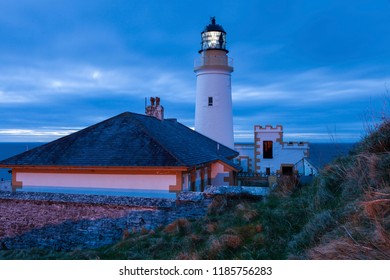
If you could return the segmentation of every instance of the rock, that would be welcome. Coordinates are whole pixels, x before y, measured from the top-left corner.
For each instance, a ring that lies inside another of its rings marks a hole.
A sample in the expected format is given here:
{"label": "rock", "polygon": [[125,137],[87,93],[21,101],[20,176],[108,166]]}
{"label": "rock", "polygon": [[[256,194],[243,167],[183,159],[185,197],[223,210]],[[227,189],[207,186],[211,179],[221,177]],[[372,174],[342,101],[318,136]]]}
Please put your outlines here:
{"label": "rock", "polygon": [[269,194],[269,188],[267,187],[253,187],[231,186],[210,186],[205,190],[205,194],[209,196],[219,195],[223,195],[238,196],[242,195],[258,197],[261,196],[265,196]]}
{"label": "rock", "polygon": [[177,196],[177,200],[180,201],[201,201],[204,199],[204,195],[203,192],[193,192],[187,191],[189,192],[180,192]]}

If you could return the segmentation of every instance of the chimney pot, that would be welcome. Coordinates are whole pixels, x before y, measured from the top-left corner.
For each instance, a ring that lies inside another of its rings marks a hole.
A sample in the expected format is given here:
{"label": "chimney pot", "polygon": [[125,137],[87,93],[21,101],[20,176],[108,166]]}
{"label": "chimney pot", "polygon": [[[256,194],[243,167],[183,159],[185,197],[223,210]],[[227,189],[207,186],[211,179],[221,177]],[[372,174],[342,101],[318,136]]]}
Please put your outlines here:
{"label": "chimney pot", "polygon": [[161,120],[165,119],[164,118],[164,110],[163,106],[160,105],[160,99],[159,97],[153,98],[155,97],[150,97],[150,99],[151,105],[147,106],[145,109],[145,113],[146,115],[155,117]]}

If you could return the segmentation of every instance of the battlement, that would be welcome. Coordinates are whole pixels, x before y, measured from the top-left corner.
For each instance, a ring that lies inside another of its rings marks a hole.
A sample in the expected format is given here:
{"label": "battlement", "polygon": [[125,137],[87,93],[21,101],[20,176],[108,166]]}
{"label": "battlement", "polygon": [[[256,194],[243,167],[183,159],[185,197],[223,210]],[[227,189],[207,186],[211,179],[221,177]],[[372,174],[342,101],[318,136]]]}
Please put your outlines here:
{"label": "battlement", "polygon": [[277,125],[276,127],[270,126],[272,125],[267,125],[264,127],[260,125],[255,125],[254,127],[254,131],[257,132],[263,132],[261,133],[268,132],[273,132],[271,133],[278,132],[283,132],[283,126],[281,125]]}

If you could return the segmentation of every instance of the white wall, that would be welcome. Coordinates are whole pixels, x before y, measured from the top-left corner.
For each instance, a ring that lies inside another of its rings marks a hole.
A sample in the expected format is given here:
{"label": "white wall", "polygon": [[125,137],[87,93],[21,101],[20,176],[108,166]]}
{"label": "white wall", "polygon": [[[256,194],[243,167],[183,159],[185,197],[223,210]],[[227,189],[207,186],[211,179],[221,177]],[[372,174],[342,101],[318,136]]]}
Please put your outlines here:
{"label": "white wall", "polygon": [[[278,142],[273,142],[273,159],[263,159],[263,147],[262,142],[258,151],[260,151],[260,155],[257,157],[261,160],[258,163],[258,168],[257,172],[266,172],[267,167],[271,169],[271,172],[276,172],[277,170],[281,170],[281,165],[286,164],[290,164],[294,165],[300,161],[301,159],[305,157],[305,151],[307,150],[307,146],[303,146],[299,147],[299,146],[290,147],[285,143],[281,144]],[[260,142],[268,140],[263,138]]]}
{"label": "white wall", "polygon": [[[281,165],[295,165],[306,156],[309,149],[309,143],[296,143],[283,142],[283,126],[278,126],[274,127],[268,126],[262,127],[256,125],[254,129],[255,137],[258,142],[253,145],[243,144],[236,144],[235,148],[240,154],[238,158],[242,156],[249,156],[252,160],[252,164],[254,172],[261,172],[265,173],[267,168],[270,168],[271,173],[275,173],[279,170],[281,170]],[[273,141],[273,158],[269,159],[263,159],[263,141]],[[257,151],[258,155],[254,155]],[[255,162],[257,158],[259,161]],[[256,164],[257,168],[254,168]]]}
{"label": "white wall", "polygon": [[261,161],[257,164],[260,167],[259,172],[265,172],[267,167],[271,169],[271,173],[281,169],[281,164],[295,164],[303,158],[305,149],[298,148],[294,149],[286,149],[278,142],[274,142],[273,147],[274,150],[272,159],[264,159],[262,151],[259,157]]}
{"label": "white wall", "polygon": [[298,168],[298,173],[305,176],[316,175],[318,175],[318,171],[308,160],[304,159],[300,161],[299,162],[296,166],[297,170]]}
{"label": "white wall", "polygon": [[[212,58],[208,63],[204,64],[199,67],[195,67],[195,72],[197,77],[196,84],[195,128],[195,130],[200,133],[230,148],[234,149],[233,126],[231,83],[231,73],[234,69],[228,65],[228,58],[225,52],[220,50],[210,50],[202,53],[203,58]],[[213,97],[213,105],[208,107],[208,97]],[[214,61],[215,58],[221,58],[222,60]]]}
{"label": "white wall", "polygon": [[73,187],[110,188],[137,189],[160,190],[169,190],[169,185],[176,185],[176,175],[132,175],[110,174],[74,174],[52,173],[36,173],[16,172],[16,181],[22,182],[23,186],[58,187]]}
{"label": "white wall", "polygon": [[220,163],[217,162],[212,164],[211,179],[211,185],[217,186],[228,185],[229,185],[229,183],[224,181],[224,177],[225,178],[229,177],[229,172],[225,172],[224,170],[224,166]]}

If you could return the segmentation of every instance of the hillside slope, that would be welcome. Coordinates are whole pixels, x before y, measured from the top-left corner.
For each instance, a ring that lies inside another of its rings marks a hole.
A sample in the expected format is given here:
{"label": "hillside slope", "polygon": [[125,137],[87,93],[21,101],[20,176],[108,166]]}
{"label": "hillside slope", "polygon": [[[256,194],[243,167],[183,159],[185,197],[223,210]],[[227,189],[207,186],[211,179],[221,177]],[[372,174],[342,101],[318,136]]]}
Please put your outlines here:
{"label": "hillside slope", "polygon": [[[390,121],[388,120],[361,141],[354,151],[347,157],[338,160],[324,169],[319,180],[313,188],[316,188],[310,208],[314,210],[314,215],[298,235],[294,237],[290,244],[292,248],[302,240],[306,234],[318,230],[320,235],[302,254],[305,258],[318,259],[390,259]],[[292,249],[290,253],[297,255],[298,251]],[[323,230],[319,229],[319,225],[323,225]]]}

